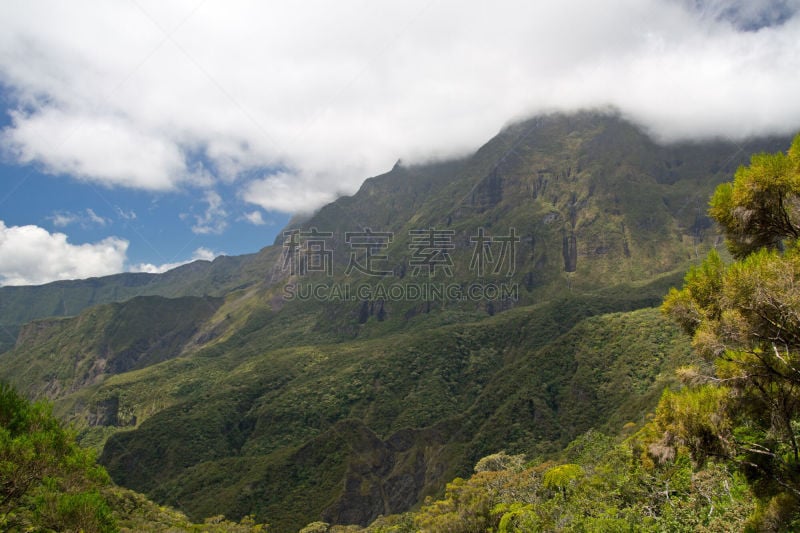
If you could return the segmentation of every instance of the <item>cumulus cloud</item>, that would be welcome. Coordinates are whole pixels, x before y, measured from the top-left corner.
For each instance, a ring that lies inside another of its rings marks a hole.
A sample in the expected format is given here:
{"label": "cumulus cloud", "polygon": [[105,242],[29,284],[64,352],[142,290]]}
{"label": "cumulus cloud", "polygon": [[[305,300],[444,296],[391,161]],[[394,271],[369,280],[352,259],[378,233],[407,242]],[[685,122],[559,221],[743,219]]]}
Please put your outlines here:
{"label": "cumulus cloud", "polygon": [[197,249],[196,249],[189,260],[180,262],[165,263],[160,265],[156,265],[149,263],[142,263],[131,266],[130,271],[133,272],[143,272],[156,274],[165,272],[197,260],[202,260],[211,261],[220,254],[214,252],[206,248],[202,247]]}
{"label": "cumulus cloud", "polygon": [[177,183],[195,177],[184,166],[184,159],[179,148],[171,140],[162,138],[156,134],[138,131],[135,123],[75,110],[65,111],[46,105],[34,113],[28,114],[17,112],[12,114],[13,125],[5,130],[1,138],[7,153],[20,163],[36,162],[42,165],[44,171],[55,174],[67,174],[83,180],[146,190],[166,190],[174,188]]}
{"label": "cumulus cloud", "polygon": [[51,233],[40,227],[31,225],[7,227],[4,222],[0,220],[0,285],[35,285],[61,279],[79,279],[112,274],[123,271],[128,245],[127,240],[111,237],[90,244],[71,244],[64,233]]}
{"label": "cumulus cloud", "polygon": [[135,272],[162,273],[188,263],[198,260],[212,261],[216,257],[222,254],[203,247],[196,248],[188,260],[161,264],[141,263],[128,266],[127,257],[128,241],[114,236],[108,237],[95,243],[71,244],[67,235],[59,232],[50,233],[45,229],[34,225],[18,226],[8,226],[0,219],[0,286],[19,285],[36,285],[64,279],[83,279],[114,274],[125,271]]}
{"label": "cumulus cloud", "polygon": [[[353,193],[365,177],[388,170],[399,157],[411,162],[428,157],[454,155],[476,147],[511,119],[542,112],[612,105],[662,139],[788,133],[800,128],[800,20],[797,0],[656,0],[459,2],[419,0],[391,4],[348,1],[274,4],[243,0],[231,3],[58,1],[0,4],[0,81],[11,90],[16,109],[1,136],[8,158],[38,164],[47,171],[107,185],[158,191],[189,187],[212,188],[216,182],[234,183],[242,199],[268,210],[299,212],[314,209],[343,193]],[[213,217],[196,223],[200,233],[214,231]]]}

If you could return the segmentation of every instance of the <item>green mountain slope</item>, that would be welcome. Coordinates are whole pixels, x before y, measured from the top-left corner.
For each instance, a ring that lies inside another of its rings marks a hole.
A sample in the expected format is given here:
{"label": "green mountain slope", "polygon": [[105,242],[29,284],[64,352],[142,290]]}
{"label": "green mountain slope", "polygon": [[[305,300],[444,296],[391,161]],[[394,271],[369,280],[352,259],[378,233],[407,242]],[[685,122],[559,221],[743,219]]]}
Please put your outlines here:
{"label": "green mountain slope", "polygon": [[[688,343],[654,309],[670,286],[679,284],[684,269],[720,241],[705,213],[708,195],[752,152],[782,150],[787,139],[763,139],[741,144],[714,142],[659,146],[633,125],[612,114],[582,113],[542,117],[510,125],[472,155],[455,161],[408,166],[400,163],[387,174],[368,179],[356,194],[331,203],[256,255],[191,264],[164,275],[142,278],[122,276],[44,286],[0,289],[0,316],[16,333],[13,348],[0,355],[0,375],[33,395],[50,395],[58,414],[79,426],[83,443],[96,447],[115,481],[173,505],[197,519],[222,513],[237,519],[250,513],[286,532],[319,518],[338,523],[368,523],[380,514],[401,512],[442,489],[445,481],[469,472],[478,458],[502,449],[546,458],[592,427],[617,433],[626,422],[641,422],[688,353]],[[423,298],[395,298],[379,289],[442,286],[455,290]],[[487,270],[476,271],[476,236],[492,236]],[[464,297],[472,287],[512,287],[511,295]],[[420,245],[420,230],[442,234],[447,249]],[[386,234],[354,246],[352,233],[368,229]],[[376,276],[351,267],[374,254]],[[336,298],[332,291],[360,285],[371,292]],[[512,253],[501,248],[502,236],[517,237]],[[428,273],[425,258],[443,260]]]}
{"label": "green mountain slope", "polygon": [[[16,286],[0,287],[0,328],[17,326],[38,318],[57,316],[75,316],[86,308],[99,304],[124,301],[141,295],[157,295],[165,297],[219,295],[263,280],[263,273],[274,260],[272,256],[274,250],[266,249],[259,253],[234,257],[221,256],[212,261],[196,261],[161,274],[127,273],[83,280],[59,281],[37,286]],[[8,342],[7,334],[0,342]]]}
{"label": "green mountain slope", "polygon": [[[473,279],[476,274],[468,269],[473,248],[469,239],[484,227],[488,234],[503,235],[514,227],[519,238],[514,273],[534,299],[568,286],[591,288],[636,279],[646,279],[682,266],[716,241],[716,235],[705,213],[708,196],[715,185],[728,177],[752,152],[781,150],[787,139],[763,139],[741,144],[718,142],[657,145],[636,127],[615,116],[586,113],[568,116],[556,115],[534,119],[509,126],[469,158],[457,163],[416,167],[397,166],[390,173],[366,181],[357,195],[332,202],[299,228],[333,232],[332,244],[341,265],[346,263],[351,250],[346,246],[343,232],[369,229],[395,233],[384,266],[402,278],[410,269],[409,230],[431,227],[454,232],[454,273],[457,280]],[[426,192],[423,200],[400,185],[408,183]],[[399,198],[416,209],[397,209]],[[428,176],[426,189],[417,184],[421,176]]]}
{"label": "green mountain slope", "polygon": [[[102,459],[116,481],[179,507],[195,518],[221,512],[232,517],[252,513],[286,531],[320,515],[334,522],[368,523],[379,514],[404,510],[480,457],[499,448],[551,453],[602,420],[616,430],[654,404],[676,363],[685,359],[688,343],[654,311],[594,316],[569,327],[571,320],[621,304],[601,297],[571,300],[537,308],[519,308],[482,321],[364,341],[286,349],[234,358],[235,351],[199,366],[192,360],[175,360],[128,377],[111,380],[93,395],[117,391],[123,404],[145,409],[152,400],[168,405],[142,422],[135,431],[114,434],[105,446]],[[642,350],[653,355],[642,361]]]}
{"label": "green mountain slope", "polygon": [[39,396],[58,397],[104,379],[108,376],[138,369],[179,355],[184,345],[191,341],[201,324],[217,311],[222,301],[217,298],[182,297],[173,299],[151,296],[135,298],[123,303],[106,304],[94,307],[73,318],[34,321],[21,328],[15,348],[3,355],[3,365],[7,373],[14,376],[14,382]]}

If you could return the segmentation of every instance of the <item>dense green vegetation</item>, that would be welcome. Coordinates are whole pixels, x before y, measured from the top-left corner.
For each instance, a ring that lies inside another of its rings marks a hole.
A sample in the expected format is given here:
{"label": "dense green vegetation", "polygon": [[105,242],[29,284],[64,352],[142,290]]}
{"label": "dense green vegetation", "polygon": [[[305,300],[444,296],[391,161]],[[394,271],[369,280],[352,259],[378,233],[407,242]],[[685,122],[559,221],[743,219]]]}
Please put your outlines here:
{"label": "dense green vegetation", "polygon": [[[756,488],[722,448],[704,449],[690,433],[718,423],[717,414],[704,411],[720,393],[706,384],[691,393],[661,393],[677,386],[676,370],[692,384],[710,373],[710,362],[694,365],[687,336],[656,309],[669,288],[717,242],[716,230],[704,212],[708,196],[743,158],[742,148],[725,142],[659,146],[632,125],[614,116],[584,113],[540,118],[511,125],[473,155],[456,161],[414,166],[398,165],[386,175],[367,180],[356,196],[338,199],[296,227],[331,232],[332,273],[286,272],[280,242],[252,256],[189,265],[162,278],[117,277],[0,291],[0,324],[13,340],[0,345],[0,376],[31,396],[52,398],[55,413],[74,424],[81,444],[95,449],[114,481],[200,521],[223,514],[252,529],[267,521],[275,531],[292,531],[311,521],[366,526],[376,520],[373,530],[504,531],[540,529],[611,530],[642,526],[667,531],[679,525],[720,530],[725,522],[742,525],[755,513],[772,513],[785,494]],[[284,300],[285,284],[383,283],[425,281],[456,284],[502,282],[518,285],[519,300],[347,301]],[[176,511],[151,503],[141,495],[116,488],[100,490],[122,529],[197,528]],[[452,231],[452,275],[414,276],[410,230],[433,227]],[[496,237],[514,229],[519,239],[511,271],[480,276],[471,269],[471,238],[480,227]],[[393,274],[380,277],[346,272],[351,256],[343,233],[365,229],[394,232],[380,266]],[[761,423],[748,438],[783,459],[794,433]],[[729,268],[714,257],[690,275],[686,284]],[[746,143],[744,150],[776,149],[776,139]],[[770,253],[792,257],[783,243]],[[786,483],[790,472],[781,465],[779,480]],[[320,522],[307,531],[328,529]],[[762,499],[747,505],[750,494]]]}
{"label": "dense green vegetation", "polygon": [[[119,433],[108,440],[102,459],[119,482],[181,507],[195,517],[217,511],[232,516],[250,513],[287,529],[314,509],[324,512],[332,495],[343,504],[363,510],[362,522],[382,511],[387,502],[357,493],[340,492],[342,477],[358,479],[362,488],[414,475],[424,476],[406,487],[405,498],[389,503],[390,508],[403,508],[482,455],[501,447],[553,452],[602,419],[613,429],[640,417],[641,407],[654,403],[677,361],[681,361],[689,346],[653,310],[586,319],[561,335],[554,320],[552,334],[539,326],[553,319],[552,308],[538,310],[518,309],[494,317],[490,323],[467,324],[355,343],[297,348],[249,356],[232,366],[229,357],[194,369],[176,362],[174,377],[164,381],[163,369],[141,374],[136,380],[112,385],[134,405],[146,403],[136,397],[167,398],[175,404],[151,416],[133,432]],[[422,456],[431,464],[418,471]],[[641,358],[641,349],[652,350],[649,358]],[[188,383],[196,387],[179,389],[176,383]],[[178,390],[179,394],[169,398],[164,392]],[[564,307],[564,313],[575,312],[576,307]],[[347,425],[356,419],[358,431]],[[220,364],[226,371],[211,371]]]}
{"label": "dense green vegetation", "polygon": [[672,290],[665,303],[665,308],[692,337],[694,349],[701,358],[697,365],[681,371],[692,384],[692,394],[718,396],[720,400],[699,414],[707,416],[709,422],[685,428],[682,437],[698,442],[692,451],[694,457],[719,456],[736,463],[748,475],[759,497],[781,511],[783,524],[800,524],[800,453],[797,436],[800,419],[800,325],[796,282],[800,267],[800,138],[798,134],[787,153],[755,155],[749,166],[740,168],[733,181],[718,188],[711,201],[711,213],[725,231],[728,247],[737,260],[728,266],[712,253],[704,263],[690,272],[682,291]]}
{"label": "dense green vegetation", "polygon": [[136,370],[175,357],[199,332],[199,326],[215,314],[221,303],[221,299],[211,298],[185,297],[169,299],[156,296],[134,298],[126,302],[96,306],[73,318],[45,321],[34,321],[21,329],[15,348],[4,354],[4,366],[8,374],[14,376],[14,383],[36,395],[63,396],[63,391],[71,391],[102,380],[107,376]]}
{"label": "dense green vegetation", "polygon": [[[368,528],[353,531],[385,532],[418,531],[442,532],[449,531],[470,532],[587,531],[610,532],[637,531],[685,531],[724,532],[742,530],[755,507],[752,492],[743,476],[723,464],[709,463],[700,472],[694,467],[688,454],[681,452],[664,463],[654,461],[643,445],[647,437],[638,433],[620,445],[614,439],[595,432],[588,432],[570,444],[557,462],[525,463],[523,456],[511,456],[501,453],[483,458],[475,467],[475,474],[467,479],[457,478],[448,484],[443,498],[427,501],[418,512],[380,518]],[[661,422],[660,410],[648,431]]]}

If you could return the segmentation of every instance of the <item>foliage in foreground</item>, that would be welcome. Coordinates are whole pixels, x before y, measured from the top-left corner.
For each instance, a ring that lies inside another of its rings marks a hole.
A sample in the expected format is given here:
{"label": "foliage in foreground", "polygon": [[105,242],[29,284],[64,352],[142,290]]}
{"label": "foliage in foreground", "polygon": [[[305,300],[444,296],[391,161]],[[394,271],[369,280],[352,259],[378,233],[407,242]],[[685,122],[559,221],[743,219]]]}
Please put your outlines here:
{"label": "foliage in foreground", "polygon": [[99,490],[110,483],[105,471],[95,463],[91,453],[78,447],[73,438],[51,414],[49,406],[42,402],[31,404],[6,385],[0,383],[0,529],[12,531],[42,530],[79,531],[117,531],[111,510]]}
{"label": "foliage in foreground", "polygon": [[739,168],[732,183],[720,185],[712,199],[710,213],[725,230],[727,246],[737,260],[728,266],[715,254],[710,254],[703,264],[689,272],[682,290],[671,290],[663,307],[692,337],[693,348],[700,358],[698,365],[682,370],[683,379],[690,385],[691,394],[715,395],[718,400],[706,406],[697,406],[707,413],[703,422],[684,427],[675,435],[691,445],[693,457],[702,462],[707,457],[722,458],[736,464],[747,476],[760,499],[800,509],[800,447],[797,440],[800,427],[800,293],[797,282],[800,277],[800,138],[798,134],[787,153],[753,155],[750,166]]}
{"label": "foliage in foreground", "polygon": [[[335,533],[354,531],[377,533],[426,531],[431,533],[462,532],[593,531],[600,532],[645,531],[691,531],[714,532],[741,531],[754,525],[753,515],[757,510],[752,493],[744,476],[725,463],[707,463],[703,469],[696,469],[686,448],[682,447],[674,454],[664,458],[652,437],[665,426],[668,416],[661,409],[645,427],[622,443],[595,431],[588,432],[571,443],[559,462],[524,463],[522,457],[498,453],[483,459],[476,465],[474,475],[467,479],[457,478],[447,485],[445,496],[438,500],[428,499],[419,511],[380,518],[366,529],[316,523],[309,525],[308,531]],[[665,406],[672,396],[669,392],[660,405]]]}
{"label": "foliage in foreground", "polygon": [[225,520],[222,516],[209,518],[202,524],[193,524],[181,513],[172,509],[158,506],[140,494],[113,486],[105,470],[96,463],[92,452],[77,446],[73,435],[52,414],[50,405],[42,401],[30,403],[7,384],[0,383],[0,531],[75,532],[91,533],[149,531],[176,531],[219,533],[253,533],[266,531],[266,525],[258,524],[250,517],[245,517],[238,523]]}
{"label": "foliage in foreground", "polygon": [[[573,442],[565,451],[562,463],[547,462],[518,467],[520,457],[501,454],[493,456],[507,458],[509,463],[500,469],[482,469],[480,462],[470,479],[457,479],[448,484],[444,498],[435,501],[429,500],[418,512],[382,518],[365,530],[373,533],[418,531],[444,532],[593,531],[719,531],[741,530],[754,510],[750,492],[744,477],[723,464],[710,464],[701,470],[695,470],[688,454],[683,451],[661,464],[643,445],[642,432],[622,443],[591,430]],[[647,425],[647,430],[660,423],[656,418]]]}

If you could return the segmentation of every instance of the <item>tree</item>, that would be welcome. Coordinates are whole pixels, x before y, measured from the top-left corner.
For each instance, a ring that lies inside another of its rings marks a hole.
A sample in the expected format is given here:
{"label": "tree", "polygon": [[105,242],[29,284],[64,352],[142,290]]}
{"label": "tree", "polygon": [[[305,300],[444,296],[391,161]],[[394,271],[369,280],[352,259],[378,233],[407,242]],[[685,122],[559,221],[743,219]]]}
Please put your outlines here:
{"label": "tree", "polygon": [[584,470],[580,465],[568,463],[556,466],[544,473],[543,482],[544,487],[559,492],[565,501],[569,493],[584,478],[585,474]]}
{"label": "tree", "polygon": [[[726,265],[718,253],[712,251],[701,265],[689,271],[682,290],[671,289],[662,308],[693,337],[693,345],[704,363],[681,372],[686,381],[696,385],[720,387],[725,393],[719,396],[720,407],[706,423],[678,424],[684,431],[679,437],[691,444],[693,456],[724,455],[738,462],[766,495],[785,491],[800,500],[800,450],[798,446],[798,431],[800,427],[800,138],[798,134],[787,153],[753,155],[750,165],[737,170],[733,182],[720,185],[712,197],[709,213],[721,226],[734,261]],[[711,396],[699,389],[696,395]],[[719,420],[730,417],[730,424]]]}
{"label": "tree", "polygon": [[795,242],[800,236],[800,134],[794,140],[787,153],[752,155],[750,166],[737,169],[733,183],[726,183],[719,186],[712,197],[710,214],[720,224],[726,235],[728,247],[735,257],[741,258],[761,249],[781,250],[786,240]]}
{"label": "tree", "polygon": [[99,532],[117,531],[111,511],[100,490],[111,482],[104,469],[96,465],[91,453],[78,447],[73,438],[52,415],[48,404],[40,402],[30,404],[10,387],[0,382],[0,527],[3,531],[44,530]]}

